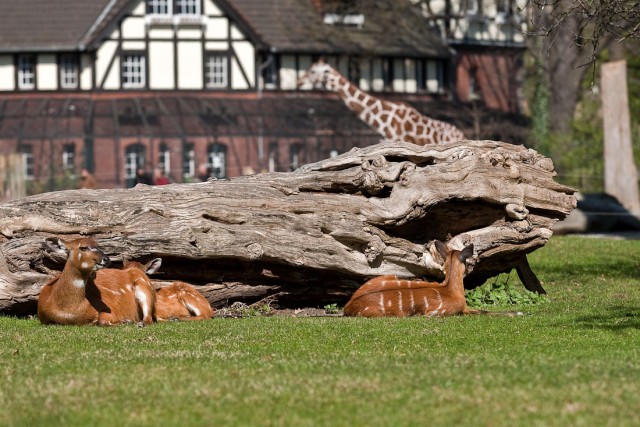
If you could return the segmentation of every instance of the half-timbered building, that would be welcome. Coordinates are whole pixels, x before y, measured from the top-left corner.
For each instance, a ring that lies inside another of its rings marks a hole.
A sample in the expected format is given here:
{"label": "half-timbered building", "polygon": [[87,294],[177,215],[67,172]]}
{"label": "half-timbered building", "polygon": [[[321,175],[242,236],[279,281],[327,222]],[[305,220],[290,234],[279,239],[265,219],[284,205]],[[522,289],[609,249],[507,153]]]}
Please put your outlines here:
{"label": "half-timbered building", "polygon": [[[297,88],[297,80],[312,63],[322,56],[364,90],[409,102],[432,117],[450,121],[463,128],[473,128],[473,121],[451,102],[470,100],[456,83],[457,78],[469,87],[476,87],[463,74],[475,65],[462,66],[454,48],[459,33],[448,31],[452,24],[442,19],[427,19],[412,2],[292,0],[23,0],[19,2],[0,2],[0,153],[22,153],[25,174],[33,183],[34,191],[59,188],[62,177],[75,174],[82,167],[92,170],[101,188],[132,186],[137,169],[162,169],[176,183],[197,180],[199,165],[205,165],[211,175],[222,178],[265,171],[284,171],[361,146],[377,142],[378,135],[358,120],[333,94]],[[513,113],[511,101],[500,100],[489,106]]]}

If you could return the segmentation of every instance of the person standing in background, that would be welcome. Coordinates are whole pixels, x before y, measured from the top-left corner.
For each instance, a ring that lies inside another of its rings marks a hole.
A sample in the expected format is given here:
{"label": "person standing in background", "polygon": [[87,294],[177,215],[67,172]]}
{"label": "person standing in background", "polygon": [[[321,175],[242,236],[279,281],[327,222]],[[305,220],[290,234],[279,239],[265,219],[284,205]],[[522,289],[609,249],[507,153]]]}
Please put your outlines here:
{"label": "person standing in background", "polygon": [[96,181],[93,175],[85,168],[84,167],[81,171],[80,184],[80,189],[95,189],[96,187]]}

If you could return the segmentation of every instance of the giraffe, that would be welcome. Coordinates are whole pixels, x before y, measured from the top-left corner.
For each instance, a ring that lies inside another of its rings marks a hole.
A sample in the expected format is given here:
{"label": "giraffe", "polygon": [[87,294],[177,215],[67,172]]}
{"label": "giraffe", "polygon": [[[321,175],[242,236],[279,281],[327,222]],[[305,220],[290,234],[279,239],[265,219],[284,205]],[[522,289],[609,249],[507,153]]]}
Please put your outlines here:
{"label": "giraffe", "polygon": [[298,88],[309,83],[315,88],[323,88],[330,91],[336,92],[348,108],[355,113],[363,121],[387,140],[392,141],[408,142],[420,145],[455,142],[464,139],[462,131],[451,124],[424,116],[414,108],[406,104],[387,101],[375,97],[361,90],[326,62],[321,60],[311,65],[298,82]]}

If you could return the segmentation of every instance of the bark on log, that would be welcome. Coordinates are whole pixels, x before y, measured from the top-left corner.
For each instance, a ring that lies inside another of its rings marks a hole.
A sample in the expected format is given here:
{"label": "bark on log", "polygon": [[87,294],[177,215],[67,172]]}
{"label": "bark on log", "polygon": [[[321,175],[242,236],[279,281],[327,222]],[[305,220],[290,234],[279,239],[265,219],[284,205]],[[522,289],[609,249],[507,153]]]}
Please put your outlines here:
{"label": "bark on log", "polygon": [[319,306],[334,302],[343,303],[367,279],[381,274],[441,278],[441,260],[432,246],[435,238],[458,248],[474,242],[476,263],[465,281],[468,288],[482,283],[488,278],[522,264],[523,256],[547,243],[553,223],[567,216],[576,206],[575,190],[555,182],[552,161],[525,147],[490,141],[463,141],[439,147],[397,143],[383,143],[362,149],[355,149],[338,157],[302,167],[295,172],[266,174],[194,184],[176,184],[158,187],[140,185],[133,189],[97,190],[75,190],[47,193],[0,205],[0,313],[33,314],[40,287],[61,269],[64,261],[44,251],[42,241],[52,235],[70,238],[82,234],[94,235],[118,267],[124,253],[130,259],[145,261],[154,257],[163,257],[162,274],[152,278],[164,283],[177,279],[196,284],[216,307],[239,300],[249,302],[277,293],[280,306]]}

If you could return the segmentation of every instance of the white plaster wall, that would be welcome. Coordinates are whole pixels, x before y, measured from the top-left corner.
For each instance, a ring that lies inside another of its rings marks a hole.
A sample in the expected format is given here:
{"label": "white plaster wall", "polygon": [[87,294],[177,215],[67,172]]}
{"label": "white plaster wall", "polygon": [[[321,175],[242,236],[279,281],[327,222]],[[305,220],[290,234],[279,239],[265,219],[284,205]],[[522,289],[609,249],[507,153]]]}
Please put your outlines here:
{"label": "white plaster wall", "polygon": [[[235,89],[245,89],[255,85],[255,50],[252,44],[248,42],[233,42],[234,51],[236,52],[238,61],[243,68],[247,76],[248,82],[247,82],[237,66],[232,67],[232,71],[234,72],[232,79],[232,87]],[[237,76],[235,73],[237,70]]]}
{"label": "white plaster wall", "polygon": [[80,59],[80,88],[83,90],[92,90],[92,64],[91,55],[83,54]]}
{"label": "white plaster wall", "polygon": [[145,42],[141,41],[123,41],[122,44],[122,50],[125,51],[141,51],[145,50],[146,46]]}
{"label": "white plaster wall", "polygon": [[123,21],[122,26],[122,35],[123,39],[143,39],[145,36],[145,23],[144,18],[140,17],[128,17]]}
{"label": "white plaster wall", "polygon": [[55,55],[51,54],[42,54],[37,56],[37,69],[36,73],[38,90],[54,90],[58,88],[57,79],[57,71],[58,69]]}
{"label": "white plaster wall", "polygon": [[207,15],[222,15],[222,13],[215,3],[211,0],[205,0],[204,3],[204,14]]}
{"label": "white plaster wall", "polygon": [[279,77],[280,79],[281,88],[285,90],[292,90],[296,88],[297,80],[297,73],[295,67],[295,58],[290,55],[283,55],[281,58],[281,65]]}
{"label": "white plaster wall", "polygon": [[146,11],[145,1],[142,0],[137,3],[137,5],[133,8],[132,13],[132,14],[137,15],[143,15],[147,12]]}
{"label": "white plaster wall", "polygon": [[154,25],[149,28],[149,38],[154,39],[173,39],[174,32],[171,26],[160,26]]}
{"label": "white plaster wall", "polygon": [[149,42],[149,85],[150,89],[174,89],[174,63],[173,42]]}
{"label": "white plaster wall", "polygon": [[229,43],[227,42],[206,42],[205,45],[205,50],[212,51],[225,51],[229,49]]}
{"label": "white plaster wall", "polygon": [[205,35],[207,39],[227,39],[228,29],[229,25],[229,21],[225,18],[209,18],[207,22]]}
{"label": "white plaster wall", "polygon": [[201,43],[197,42],[184,42],[178,42],[178,89],[203,89],[203,63]]}
{"label": "white plaster wall", "polygon": [[13,57],[12,55],[0,55],[0,90],[15,90],[15,69]]}
{"label": "white plaster wall", "polygon": [[179,27],[177,31],[177,38],[180,39],[201,39],[202,33],[200,29],[199,28],[187,27]]}
{"label": "white plaster wall", "polygon": [[[100,85],[104,78],[110,64],[111,59],[115,55],[117,47],[117,41],[105,41],[99,48],[97,52],[96,63],[96,85]],[[119,62],[116,57],[116,60],[112,67],[119,75],[119,67],[115,67]],[[117,77],[116,83],[114,88],[118,88],[119,76],[115,76]]]}

